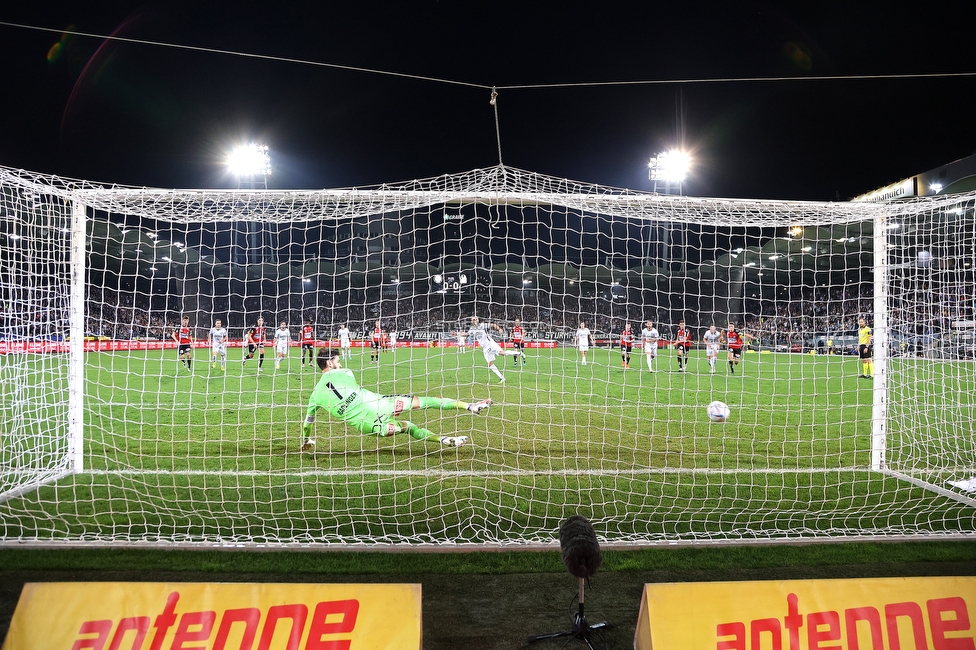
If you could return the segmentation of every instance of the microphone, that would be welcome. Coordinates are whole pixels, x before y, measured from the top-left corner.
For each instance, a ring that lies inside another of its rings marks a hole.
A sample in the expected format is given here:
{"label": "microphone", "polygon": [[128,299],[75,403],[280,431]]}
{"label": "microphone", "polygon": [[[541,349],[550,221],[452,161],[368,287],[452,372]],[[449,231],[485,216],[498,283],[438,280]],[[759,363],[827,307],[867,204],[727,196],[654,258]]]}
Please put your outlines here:
{"label": "microphone", "polygon": [[570,574],[580,579],[586,579],[596,573],[602,562],[602,555],[593,526],[588,519],[580,515],[572,515],[561,524],[559,530],[559,538],[563,562]]}

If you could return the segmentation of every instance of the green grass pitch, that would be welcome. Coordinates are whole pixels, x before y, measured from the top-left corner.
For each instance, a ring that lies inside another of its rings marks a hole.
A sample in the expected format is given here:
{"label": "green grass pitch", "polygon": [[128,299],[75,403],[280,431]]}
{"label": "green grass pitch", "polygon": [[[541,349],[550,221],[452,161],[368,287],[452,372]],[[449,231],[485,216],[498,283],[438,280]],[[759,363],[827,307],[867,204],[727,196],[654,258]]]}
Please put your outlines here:
{"label": "green grass pitch", "polygon": [[[315,453],[301,452],[301,421],[319,371],[300,366],[297,348],[277,372],[270,352],[259,375],[255,358],[242,367],[240,349],[231,349],[226,372],[210,366],[208,349],[196,349],[191,373],[177,363],[175,351],[94,353],[86,355],[86,470],[0,503],[3,539],[104,539],[214,543],[552,543],[561,520],[577,511],[589,517],[607,542],[630,543],[971,532],[976,522],[972,509],[892,476],[870,471],[872,382],[857,377],[861,366],[855,358],[778,354],[747,354],[732,376],[722,354],[715,374],[710,374],[702,351],[692,351],[688,371],[679,373],[673,351],[661,352],[656,373],[647,372],[643,355],[634,354],[629,369],[622,368],[618,350],[593,349],[584,367],[573,349],[530,350],[525,367],[499,358],[506,384],[489,373],[480,350],[401,348],[370,365],[368,351],[355,350],[349,364],[363,387],[379,393],[443,396],[470,401],[490,397],[495,403],[484,417],[456,411],[416,411],[403,417],[443,435],[467,435],[471,444],[455,449],[401,435],[389,438],[366,437],[319,412]],[[918,466],[905,442],[913,422],[893,416],[889,441],[890,459]],[[959,421],[971,404],[934,396],[916,400],[916,412],[940,414],[956,408]],[[709,423],[704,406],[715,399],[729,403],[733,413],[726,423]],[[49,399],[43,387],[56,385],[57,367],[36,370],[37,399]],[[958,372],[959,396],[975,393],[970,370]],[[4,467],[12,462],[13,447],[4,444]],[[12,416],[11,399],[4,398],[5,420]],[[12,373],[11,359],[0,364],[3,373]],[[911,382],[902,382],[892,392],[907,391]]]}

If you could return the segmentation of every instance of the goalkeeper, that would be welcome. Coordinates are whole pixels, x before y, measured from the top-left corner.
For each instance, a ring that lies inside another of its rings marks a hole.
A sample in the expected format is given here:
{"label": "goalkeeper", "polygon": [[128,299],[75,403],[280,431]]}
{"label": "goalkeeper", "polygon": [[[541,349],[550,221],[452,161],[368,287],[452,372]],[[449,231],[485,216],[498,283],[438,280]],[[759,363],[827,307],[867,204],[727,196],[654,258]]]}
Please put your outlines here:
{"label": "goalkeeper", "polygon": [[[316,411],[323,408],[334,417],[344,421],[363,434],[385,437],[404,432],[419,440],[437,437],[432,431],[420,427],[408,421],[395,419],[406,411],[432,408],[442,410],[467,410],[474,414],[482,413],[493,403],[489,398],[472,404],[447,398],[440,398],[396,395],[382,396],[360,387],[351,370],[342,368],[339,353],[322,348],[317,355],[317,363],[323,374],[313,390],[302,429],[305,441],[301,451],[315,450],[315,441],[312,434]],[[461,446],[469,440],[466,436],[440,436],[439,440],[443,445],[452,447]]]}

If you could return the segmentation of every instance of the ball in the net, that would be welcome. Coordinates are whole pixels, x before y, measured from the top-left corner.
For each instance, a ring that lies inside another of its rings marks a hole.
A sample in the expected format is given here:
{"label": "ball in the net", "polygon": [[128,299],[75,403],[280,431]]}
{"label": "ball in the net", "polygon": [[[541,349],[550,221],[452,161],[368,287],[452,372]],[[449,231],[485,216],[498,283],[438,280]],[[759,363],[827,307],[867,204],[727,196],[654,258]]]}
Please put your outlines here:
{"label": "ball in the net", "polygon": [[713,422],[723,422],[727,420],[730,414],[730,409],[728,405],[720,401],[712,401],[706,408],[706,410],[709,420]]}

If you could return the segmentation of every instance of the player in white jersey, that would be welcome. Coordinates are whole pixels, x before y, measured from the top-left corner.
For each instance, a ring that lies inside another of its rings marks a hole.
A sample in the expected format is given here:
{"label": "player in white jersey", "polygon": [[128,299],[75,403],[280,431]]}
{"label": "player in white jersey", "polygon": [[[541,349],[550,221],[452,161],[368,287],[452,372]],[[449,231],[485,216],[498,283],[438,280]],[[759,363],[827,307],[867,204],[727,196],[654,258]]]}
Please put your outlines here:
{"label": "player in white jersey", "polygon": [[222,321],[217,319],[208,334],[208,342],[211,347],[211,353],[212,368],[216,368],[219,358],[222,370],[226,371],[226,347],[228,336],[227,330],[222,325]]}
{"label": "player in white jersey", "polygon": [[391,351],[395,352],[397,343],[398,333],[397,331],[391,331],[389,336],[390,346]]}
{"label": "player in white jersey", "polygon": [[719,353],[721,340],[721,332],[719,332],[714,324],[711,324],[709,330],[705,332],[702,340],[706,347],[706,352],[708,361],[710,368],[710,373],[716,373],[716,368],[717,358]]}
{"label": "player in white jersey", "polygon": [[651,372],[655,372],[654,365],[657,356],[658,344],[660,339],[660,335],[658,331],[654,326],[653,321],[647,321],[642,331],[641,336],[644,352],[648,367]]}
{"label": "player in white jersey", "polygon": [[582,365],[587,365],[587,352],[592,342],[592,339],[590,331],[586,326],[584,321],[580,321],[579,327],[574,336],[576,342],[576,346],[580,353],[582,358]]}
{"label": "player in white jersey", "polygon": [[282,360],[286,358],[291,340],[290,332],[285,321],[282,321],[279,326],[274,335],[275,355],[275,370],[279,369]]}
{"label": "player in white jersey", "polygon": [[[495,341],[490,336],[486,328],[485,324],[480,323],[477,316],[471,316],[471,327],[468,334],[482,349],[485,360],[488,364],[489,370],[495,374],[503,384],[505,382],[505,378],[494,362],[497,356],[516,356],[520,353],[514,350],[505,350]],[[501,333],[501,329],[497,324],[493,323],[487,327]]]}
{"label": "player in white jersey", "polygon": [[346,323],[342,323],[338,331],[340,354],[340,359],[352,359],[351,346],[351,334]]}
{"label": "player in white jersey", "polygon": [[455,332],[459,354],[466,351],[467,341],[467,336],[462,332]]}

